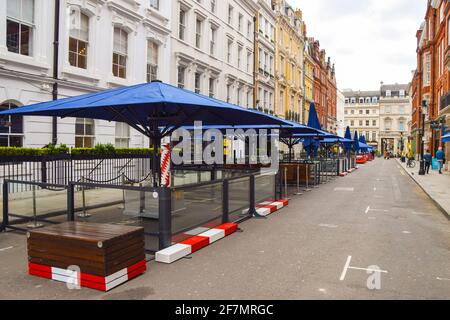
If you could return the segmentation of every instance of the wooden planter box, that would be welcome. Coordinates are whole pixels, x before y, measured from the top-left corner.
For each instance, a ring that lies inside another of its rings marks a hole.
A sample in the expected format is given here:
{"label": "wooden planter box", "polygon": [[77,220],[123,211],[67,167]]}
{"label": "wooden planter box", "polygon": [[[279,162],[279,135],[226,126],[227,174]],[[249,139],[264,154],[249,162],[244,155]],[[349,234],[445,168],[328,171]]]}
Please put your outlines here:
{"label": "wooden planter box", "polygon": [[[140,227],[135,227],[75,222],[69,222],[29,232],[27,236],[28,244],[29,274],[99,290],[107,291],[139,275],[146,271],[145,252],[144,229]],[[73,273],[73,267],[80,272]]]}

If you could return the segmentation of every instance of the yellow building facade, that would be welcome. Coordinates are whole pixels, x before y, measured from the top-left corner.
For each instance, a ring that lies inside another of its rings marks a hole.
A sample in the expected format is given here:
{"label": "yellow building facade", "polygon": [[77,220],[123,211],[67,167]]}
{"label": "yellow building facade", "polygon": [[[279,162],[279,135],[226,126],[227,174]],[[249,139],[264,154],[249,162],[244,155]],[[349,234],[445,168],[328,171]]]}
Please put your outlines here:
{"label": "yellow building facade", "polygon": [[304,67],[304,103],[303,114],[302,118],[304,124],[307,124],[309,117],[309,111],[311,103],[314,103],[314,68],[315,64],[312,56],[313,45],[310,41],[306,40],[305,46]]}
{"label": "yellow building facade", "polygon": [[302,20],[302,12],[299,10],[294,10],[282,0],[275,1],[275,11],[277,18],[276,28],[275,63],[276,76],[275,77],[275,113],[280,117],[298,122],[302,122],[303,109],[304,105],[304,69],[304,53],[305,49],[304,32],[304,24]]}

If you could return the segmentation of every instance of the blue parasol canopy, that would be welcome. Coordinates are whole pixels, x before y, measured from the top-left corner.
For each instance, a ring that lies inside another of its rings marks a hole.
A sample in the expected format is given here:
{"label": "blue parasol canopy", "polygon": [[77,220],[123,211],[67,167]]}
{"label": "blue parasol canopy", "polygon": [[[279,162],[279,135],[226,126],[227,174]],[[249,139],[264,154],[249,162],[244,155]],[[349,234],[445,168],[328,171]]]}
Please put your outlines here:
{"label": "blue parasol canopy", "polygon": [[350,151],[351,150],[353,146],[353,142],[351,134],[350,128],[351,127],[347,126],[344,138],[348,140],[348,142],[344,142],[344,150],[346,153]]}
{"label": "blue parasol canopy", "polygon": [[446,134],[447,135],[442,136],[442,142],[450,142],[450,132]]}
{"label": "blue parasol canopy", "polygon": [[[314,155],[314,157],[317,157],[320,144],[317,139],[306,137],[303,143],[303,144],[306,151],[308,155]],[[309,112],[308,127],[315,128],[313,129],[321,130],[321,127],[320,122],[318,118],[316,109],[314,103],[311,103]],[[324,135],[326,134],[324,131]]]}
{"label": "blue parasol canopy", "polygon": [[125,122],[140,132],[152,138],[157,137],[161,138],[180,126],[187,125],[194,125],[194,121],[202,121],[204,125],[288,125],[282,120],[255,110],[251,110],[198,94],[163,83],[159,81],[119,88],[92,93],[13,109],[0,113],[2,115],[54,116],[63,118],[70,117],[76,117],[98,119],[109,121]]}

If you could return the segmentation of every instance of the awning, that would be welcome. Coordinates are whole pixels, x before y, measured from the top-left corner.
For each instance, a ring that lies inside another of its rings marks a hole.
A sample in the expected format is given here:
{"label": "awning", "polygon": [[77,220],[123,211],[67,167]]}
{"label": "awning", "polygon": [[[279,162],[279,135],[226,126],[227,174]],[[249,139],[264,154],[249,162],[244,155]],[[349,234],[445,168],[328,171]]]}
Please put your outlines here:
{"label": "awning", "polygon": [[450,142],[450,132],[448,133],[442,137],[442,142]]}

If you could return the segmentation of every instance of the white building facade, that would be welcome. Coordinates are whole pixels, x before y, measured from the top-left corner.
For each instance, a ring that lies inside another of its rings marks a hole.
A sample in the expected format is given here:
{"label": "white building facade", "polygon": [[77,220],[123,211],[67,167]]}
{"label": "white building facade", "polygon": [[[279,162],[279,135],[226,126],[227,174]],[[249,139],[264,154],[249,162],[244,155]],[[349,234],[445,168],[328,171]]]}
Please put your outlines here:
{"label": "white building facade", "polygon": [[[70,97],[100,90],[135,84],[158,79],[166,82],[170,81],[171,48],[170,35],[171,1],[151,0],[61,0],[59,19],[59,53],[57,61],[58,72],[57,80],[53,79],[54,64],[53,37],[55,25],[55,1],[41,0],[6,0],[0,2],[0,66],[0,104],[2,110],[24,105],[52,100],[52,88],[55,81],[58,83],[58,98]],[[57,119],[57,143],[75,147],[91,147],[97,144],[110,143],[118,147],[139,147],[148,145],[148,141],[136,131],[123,124],[98,120],[71,118]],[[52,119],[48,117],[21,117],[10,119],[11,127],[0,129],[0,146],[42,147],[52,142]]]}
{"label": "white building facade", "polygon": [[374,146],[379,150],[380,142],[379,143],[380,127],[380,91],[360,91],[344,90],[345,104],[344,111],[345,123],[345,127],[349,126],[353,136],[355,131],[357,131],[359,135],[364,135],[368,144]]}
{"label": "white building facade", "polygon": [[407,153],[407,147],[409,132],[409,124],[412,118],[412,107],[408,84],[402,84],[384,85],[381,86],[380,111],[380,144],[382,152],[389,151],[395,154],[400,154],[402,151]]}
{"label": "white building facade", "polygon": [[345,136],[346,127],[345,124],[345,97],[343,93],[339,90],[337,90],[337,114],[336,112],[337,120],[336,118],[337,126],[337,135],[343,137]]}
{"label": "white building facade", "polygon": [[171,42],[172,52],[170,63],[173,67],[171,71],[171,82],[189,90],[245,107],[253,107],[254,42],[254,18],[258,8],[255,2],[250,0],[171,0],[172,6],[171,26],[172,31]]}

